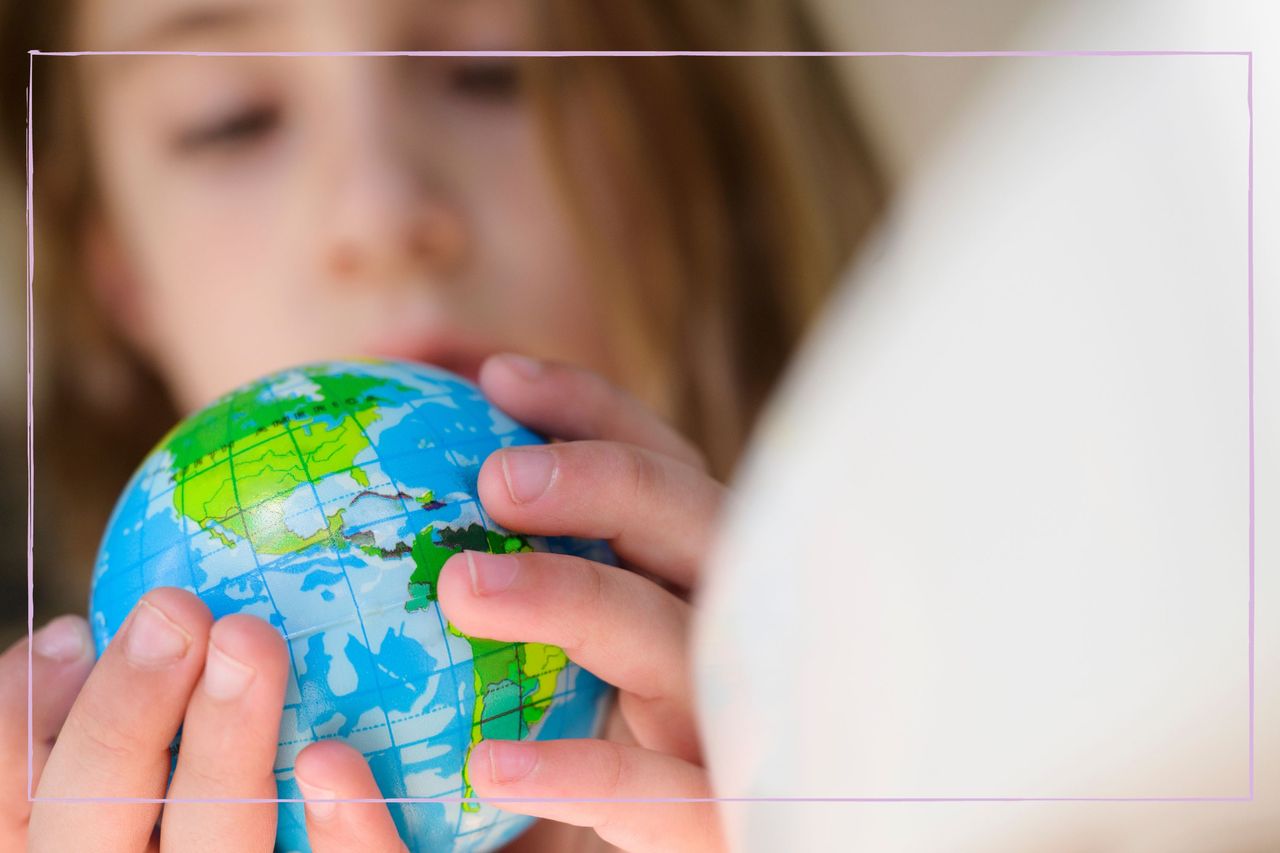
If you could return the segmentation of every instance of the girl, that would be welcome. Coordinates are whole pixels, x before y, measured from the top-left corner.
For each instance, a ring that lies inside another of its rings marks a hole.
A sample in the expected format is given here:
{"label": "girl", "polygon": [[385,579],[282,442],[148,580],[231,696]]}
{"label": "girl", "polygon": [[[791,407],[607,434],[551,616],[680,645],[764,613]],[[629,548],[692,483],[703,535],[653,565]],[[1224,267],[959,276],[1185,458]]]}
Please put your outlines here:
{"label": "girl", "polygon": [[[479,797],[708,796],[690,706],[683,637],[704,543],[743,438],[786,358],[878,207],[879,185],[828,69],[812,60],[104,56],[36,59],[34,99],[38,317],[56,320],[42,327],[40,471],[68,487],[42,499],[41,605],[77,610],[106,512],[134,464],[174,420],[243,381],[298,362],[363,354],[430,361],[475,379],[498,406],[534,428],[565,440],[542,453],[494,453],[480,473],[480,499],[500,524],[532,533],[607,537],[636,573],[539,556],[455,557],[440,575],[441,607],[465,633],[554,644],[621,691],[604,740],[488,744],[475,750],[468,772]],[[250,616],[213,620],[198,598],[175,588],[151,592],[95,666],[83,620],[69,615],[49,621],[32,642],[35,795],[42,797],[268,798],[287,658],[278,632]],[[800,9],[761,2],[392,2],[373,4],[151,0],[78,0],[30,8],[30,45],[91,50],[224,50],[815,49]],[[22,716],[28,650],[24,639],[0,658],[8,843],[38,850],[109,849],[271,849],[275,805],[169,803],[153,837],[160,804],[27,803]],[[720,843],[709,808],[610,802],[511,802],[502,807],[547,818],[515,843],[524,850],[585,848],[601,839],[631,850],[706,849]],[[359,753],[329,740],[304,750],[296,766],[314,850],[402,849],[386,805],[323,801],[380,796]],[[168,744],[181,723],[184,748],[167,792]],[[53,566],[82,567],[55,583]],[[540,607],[549,595],[581,606]],[[235,745],[220,740],[234,720]]]}

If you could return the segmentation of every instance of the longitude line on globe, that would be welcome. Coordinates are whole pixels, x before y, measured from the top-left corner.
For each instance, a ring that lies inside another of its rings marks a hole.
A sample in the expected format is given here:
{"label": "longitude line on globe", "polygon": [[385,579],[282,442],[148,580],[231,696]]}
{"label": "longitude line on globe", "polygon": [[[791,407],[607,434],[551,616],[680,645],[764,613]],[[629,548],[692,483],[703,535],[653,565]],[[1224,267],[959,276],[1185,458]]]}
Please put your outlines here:
{"label": "longitude line on globe", "polygon": [[[391,748],[396,746],[381,687],[376,675],[376,666],[373,662],[373,652],[360,610],[360,606],[350,579],[348,565],[330,532],[330,545],[342,571],[363,641],[370,658],[370,664],[375,671],[375,689],[379,697],[379,705],[382,711]],[[296,453],[315,502],[315,508],[324,519],[323,505],[306,461],[287,419],[284,426]],[[276,400],[274,391],[269,391]]]}
{"label": "longitude line on globe", "polygon": [[[237,481],[235,473],[234,450],[231,440],[235,405],[228,405],[227,428],[225,442],[229,475],[232,485],[235,504],[240,513],[247,545],[260,581],[278,621],[278,630],[286,631],[285,619],[275,602],[274,596],[267,581],[257,554],[257,549],[250,534],[250,521],[240,501]],[[286,643],[295,682],[300,691],[301,681],[291,643]]]}

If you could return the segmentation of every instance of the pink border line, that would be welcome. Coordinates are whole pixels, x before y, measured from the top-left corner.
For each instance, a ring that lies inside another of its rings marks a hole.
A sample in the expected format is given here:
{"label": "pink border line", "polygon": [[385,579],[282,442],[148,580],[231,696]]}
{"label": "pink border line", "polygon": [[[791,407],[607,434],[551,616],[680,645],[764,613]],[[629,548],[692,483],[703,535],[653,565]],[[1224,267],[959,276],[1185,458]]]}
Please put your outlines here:
{"label": "pink border line", "polygon": [[26,158],[26,316],[26,412],[27,416],[26,445],[28,470],[27,493],[27,545],[28,563],[27,582],[28,660],[27,683],[27,717],[28,801],[32,799],[32,781],[34,757],[32,685],[33,677],[32,642],[34,615],[33,557],[34,553],[34,417],[33,394],[34,340],[34,305],[32,284],[34,276],[33,165],[32,118],[32,88],[34,56],[29,56],[29,77],[26,91],[27,121],[25,144]]}
{"label": "pink border line", "polygon": [[942,58],[951,57],[1053,57],[1076,56],[1252,56],[1252,51],[1112,50],[1054,51],[682,51],[552,51],[548,50],[436,51],[219,51],[49,51],[31,50],[31,56],[160,56],[299,57],[332,56],[385,57],[405,56],[416,57],[631,57],[877,57],[901,56]]}
{"label": "pink border line", "polygon": [[[784,797],[616,797],[609,798],[595,797],[564,798],[550,797],[507,797],[343,798],[313,798],[311,802],[396,803],[543,803],[547,802],[704,803],[726,802],[763,803],[823,802],[836,803],[930,803],[953,802],[1088,802],[1092,803],[1145,802],[1250,802],[1249,797],[1167,797],[1163,798],[1129,797],[898,797],[891,798],[821,797],[788,798]],[[36,797],[32,802],[162,804],[173,803],[307,803],[303,798],[212,798],[76,797]]]}
{"label": "pink border line", "polygon": [[34,630],[34,417],[33,401],[34,333],[33,279],[34,267],[32,91],[35,56],[123,56],[302,57],[335,56],[382,57],[890,57],[895,56],[933,58],[1036,57],[1242,56],[1247,58],[1248,165],[1247,220],[1247,293],[1249,510],[1248,687],[1249,766],[1248,796],[1190,797],[721,797],[701,798],[661,797],[643,798],[374,798],[325,800],[333,802],[419,803],[426,802],[605,802],[686,803],[727,802],[931,803],[952,802],[1187,802],[1252,802],[1255,797],[1255,472],[1254,393],[1254,185],[1253,51],[1167,50],[925,51],[350,51],[331,52],[313,51],[30,51],[27,93],[26,160],[27,177],[26,198],[27,253],[26,272],[28,510],[27,514],[28,660],[27,717],[27,802],[214,803],[306,803],[303,799],[229,798],[33,797],[32,656],[30,640]]}
{"label": "pink border line", "polygon": [[1248,58],[1247,93],[1248,121],[1247,284],[1248,330],[1247,336],[1248,390],[1249,513],[1249,596],[1248,619],[1249,718],[1249,800],[1253,801],[1255,794],[1255,556],[1255,455],[1254,390],[1254,132],[1253,105],[1253,54],[1250,50]]}

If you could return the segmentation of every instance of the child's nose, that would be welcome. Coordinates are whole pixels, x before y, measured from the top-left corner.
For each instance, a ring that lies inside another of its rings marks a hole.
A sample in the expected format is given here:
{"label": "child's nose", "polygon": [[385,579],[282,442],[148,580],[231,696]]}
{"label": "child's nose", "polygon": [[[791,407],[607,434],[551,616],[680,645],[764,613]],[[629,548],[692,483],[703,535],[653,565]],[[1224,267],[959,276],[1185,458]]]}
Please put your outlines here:
{"label": "child's nose", "polygon": [[331,210],[319,212],[324,236],[323,261],[327,270],[339,284],[396,285],[423,281],[446,281],[456,274],[468,251],[468,237],[459,205],[449,188],[422,166],[421,159],[412,152],[398,152],[378,126],[386,123],[373,121],[352,133],[351,143],[332,164]]}
{"label": "child's nose", "polygon": [[466,252],[467,237],[457,207],[439,189],[390,186],[388,176],[349,181],[345,184],[329,227],[330,234],[324,249],[327,270],[338,283],[377,284],[397,284],[421,279],[444,280],[455,274]]}

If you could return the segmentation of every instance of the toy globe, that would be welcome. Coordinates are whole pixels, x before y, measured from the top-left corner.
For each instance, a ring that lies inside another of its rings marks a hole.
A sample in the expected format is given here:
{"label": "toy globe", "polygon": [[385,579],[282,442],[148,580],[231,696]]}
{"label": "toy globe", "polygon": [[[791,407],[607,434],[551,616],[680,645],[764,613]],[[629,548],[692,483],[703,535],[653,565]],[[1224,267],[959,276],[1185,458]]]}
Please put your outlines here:
{"label": "toy globe", "polygon": [[[291,769],[301,748],[320,739],[340,738],[364,753],[384,797],[436,799],[388,805],[399,830],[412,851],[488,851],[511,841],[533,820],[475,800],[463,772],[469,753],[482,739],[545,739],[594,736],[602,724],[609,689],[551,645],[503,643],[464,635],[446,622],[436,600],[436,579],[447,557],[464,549],[498,552],[550,550],[613,563],[604,542],[520,535],[495,525],[479,503],[476,484],[480,465],[494,449],[543,441],[490,404],[473,385],[443,370],[413,363],[374,361],[312,363],[242,386],[177,425],[143,461],[114,508],[95,566],[89,615],[99,656],[143,593],[157,586],[184,587],[201,597],[216,618],[232,613],[257,614],[285,636],[292,661],[274,768],[281,799],[301,798]],[[277,850],[307,851],[303,805],[280,803]]]}

